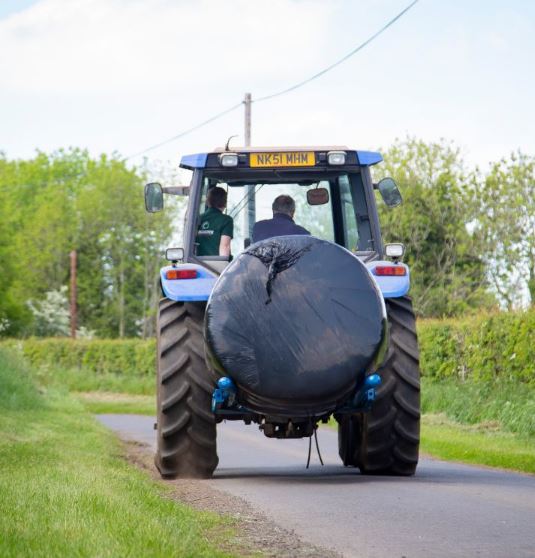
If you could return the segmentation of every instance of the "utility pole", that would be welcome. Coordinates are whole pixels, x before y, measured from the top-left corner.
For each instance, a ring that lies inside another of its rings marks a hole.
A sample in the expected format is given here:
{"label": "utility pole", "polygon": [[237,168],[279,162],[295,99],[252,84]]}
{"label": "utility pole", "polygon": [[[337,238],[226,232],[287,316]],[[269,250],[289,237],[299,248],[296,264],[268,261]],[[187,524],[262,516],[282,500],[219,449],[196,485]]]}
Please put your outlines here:
{"label": "utility pole", "polygon": [[[245,218],[245,224],[246,238],[252,239],[252,229],[256,219],[256,214],[254,185],[252,186],[247,186],[247,192],[248,194],[246,211],[244,212]],[[251,93],[246,93],[244,99],[244,107],[245,111],[244,116],[244,141],[245,147],[251,147],[251,110],[252,100]]]}
{"label": "utility pole", "polygon": [[244,98],[245,116],[245,129],[244,133],[245,147],[249,147],[251,144],[251,109],[252,99],[250,93],[246,93]]}
{"label": "utility pole", "polygon": [[77,253],[75,249],[70,252],[70,277],[71,281],[70,304],[70,320],[71,338],[74,339],[76,338],[77,319],[77,281],[76,277],[77,259]]}

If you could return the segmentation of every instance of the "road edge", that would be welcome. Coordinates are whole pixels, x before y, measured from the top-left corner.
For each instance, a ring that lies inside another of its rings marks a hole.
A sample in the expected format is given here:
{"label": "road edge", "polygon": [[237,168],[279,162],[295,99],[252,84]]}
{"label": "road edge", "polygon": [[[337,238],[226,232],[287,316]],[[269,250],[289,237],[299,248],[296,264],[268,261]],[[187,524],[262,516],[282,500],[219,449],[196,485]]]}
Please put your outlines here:
{"label": "road edge", "polygon": [[232,538],[232,542],[222,545],[221,540],[209,541],[236,556],[264,556],[270,558],[342,558],[342,555],[333,549],[316,546],[302,540],[296,533],[277,524],[246,501],[236,496],[214,487],[206,481],[194,479],[161,480],[153,461],[153,453],[149,445],[122,439],[125,459],[132,464],[142,470],[156,482],[162,483],[171,488],[171,497],[188,506],[200,511],[208,511],[231,518],[238,535]]}

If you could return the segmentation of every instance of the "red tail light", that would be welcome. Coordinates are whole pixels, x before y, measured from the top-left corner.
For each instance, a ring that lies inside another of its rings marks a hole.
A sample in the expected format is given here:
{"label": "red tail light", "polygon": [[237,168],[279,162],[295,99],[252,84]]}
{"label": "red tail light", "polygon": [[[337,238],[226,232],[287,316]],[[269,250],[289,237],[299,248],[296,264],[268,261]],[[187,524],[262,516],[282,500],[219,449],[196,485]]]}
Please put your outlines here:
{"label": "red tail light", "polygon": [[407,271],[405,267],[400,265],[395,266],[376,266],[373,271],[375,275],[380,276],[403,276],[407,275]]}
{"label": "red tail light", "polygon": [[166,272],[166,279],[170,280],[189,279],[195,279],[198,275],[197,270],[193,269],[171,269]]}

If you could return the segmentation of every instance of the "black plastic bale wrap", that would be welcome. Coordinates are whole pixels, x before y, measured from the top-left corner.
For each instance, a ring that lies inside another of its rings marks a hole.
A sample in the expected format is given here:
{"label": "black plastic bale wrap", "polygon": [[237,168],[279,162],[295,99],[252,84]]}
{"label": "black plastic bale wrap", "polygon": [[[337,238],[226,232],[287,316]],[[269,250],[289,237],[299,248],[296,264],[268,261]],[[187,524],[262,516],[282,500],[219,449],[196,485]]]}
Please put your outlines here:
{"label": "black plastic bale wrap", "polygon": [[240,254],[227,268],[217,282],[208,303],[205,322],[205,338],[208,358],[212,366],[219,374],[231,377],[239,387],[239,398],[242,403],[259,412],[291,416],[318,414],[331,411],[348,398],[364,375],[374,364],[380,349],[386,341],[386,318],[381,295],[363,263],[347,250],[333,243],[308,236],[283,236],[256,243]]}

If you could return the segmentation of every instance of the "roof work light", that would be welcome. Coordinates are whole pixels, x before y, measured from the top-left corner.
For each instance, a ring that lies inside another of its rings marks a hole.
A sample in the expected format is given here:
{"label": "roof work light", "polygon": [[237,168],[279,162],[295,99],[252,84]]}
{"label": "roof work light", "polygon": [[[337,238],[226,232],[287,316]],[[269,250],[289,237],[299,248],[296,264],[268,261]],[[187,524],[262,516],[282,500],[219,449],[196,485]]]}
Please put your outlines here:
{"label": "roof work light", "polygon": [[331,151],[327,153],[327,158],[329,165],[344,165],[346,160],[346,152],[342,151]]}
{"label": "roof work light", "polygon": [[238,154],[234,153],[223,153],[219,155],[219,161],[222,167],[234,167],[238,165]]}

